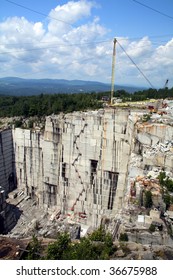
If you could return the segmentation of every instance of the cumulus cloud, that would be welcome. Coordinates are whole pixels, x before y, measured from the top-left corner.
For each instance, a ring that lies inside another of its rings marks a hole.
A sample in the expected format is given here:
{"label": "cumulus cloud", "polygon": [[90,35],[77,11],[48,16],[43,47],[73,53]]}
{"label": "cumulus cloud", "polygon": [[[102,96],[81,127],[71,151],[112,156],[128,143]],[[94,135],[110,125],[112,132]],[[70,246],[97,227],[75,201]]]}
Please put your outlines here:
{"label": "cumulus cloud", "polygon": [[[111,79],[112,52],[113,44],[113,39],[110,39],[109,31],[101,22],[100,18],[92,15],[92,9],[97,7],[93,1],[78,0],[80,1],[70,1],[63,5],[59,5],[50,11],[49,16],[45,22],[31,22],[23,17],[16,17],[8,18],[4,21],[0,23],[0,52],[1,70],[1,77],[8,76],[17,76],[29,78],[56,78],[94,80],[110,83]],[[154,85],[164,84],[159,79],[165,79],[172,74],[173,64],[172,55],[173,43],[173,39],[155,48],[148,37],[144,37],[139,40],[132,41],[127,38],[117,38],[127,53],[146,75]],[[148,85],[137,69],[117,43],[117,48],[115,72],[115,83],[125,84]],[[162,76],[159,76],[160,72]]]}
{"label": "cumulus cloud", "polygon": [[154,57],[154,58],[158,65],[161,63],[163,63],[165,65],[172,65],[173,60],[172,56],[173,44],[173,39],[171,40],[164,45],[159,46],[156,50]]}
{"label": "cumulus cloud", "polygon": [[136,59],[141,58],[141,56],[145,55],[146,56],[151,53],[152,46],[151,42],[148,37],[145,37],[141,39],[140,40],[129,43],[128,48],[127,46],[127,51],[129,55]]}
{"label": "cumulus cloud", "polygon": [[91,15],[91,9],[94,5],[94,3],[89,1],[84,1],[85,0],[76,2],[73,1],[69,1],[68,3],[61,6],[59,5],[54,9],[52,9],[49,15],[52,18],[57,18],[57,19],[67,23],[72,24],[74,23],[83,17],[87,17]]}
{"label": "cumulus cloud", "polygon": [[72,28],[75,27],[77,22],[82,19],[85,18],[89,17],[91,14],[91,10],[94,5],[94,3],[89,1],[81,0],[83,1],[73,2],[75,1],[70,1],[63,5],[59,5],[50,11],[49,16],[50,21],[48,25],[48,29],[49,33],[57,36],[69,31],[71,27]]}
{"label": "cumulus cloud", "polygon": [[[164,45],[156,47],[148,37],[144,37],[139,40],[131,41],[126,38],[121,38],[119,39],[123,48],[125,49],[126,53],[119,47],[119,52],[117,60],[117,73],[120,83],[125,80],[131,84],[134,79],[136,85],[142,84],[146,86],[151,86],[144,77],[145,75],[153,86],[157,88],[163,86],[166,79],[170,77],[170,81],[172,78],[173,70],[172,72],[173,62],[172,55],[171,55],[173,48],[173,39],[169,41]],[[143,76],[137,68],[139,68],[144,75]],[[128,55],[131,59],[131,60],[126,56]]]}

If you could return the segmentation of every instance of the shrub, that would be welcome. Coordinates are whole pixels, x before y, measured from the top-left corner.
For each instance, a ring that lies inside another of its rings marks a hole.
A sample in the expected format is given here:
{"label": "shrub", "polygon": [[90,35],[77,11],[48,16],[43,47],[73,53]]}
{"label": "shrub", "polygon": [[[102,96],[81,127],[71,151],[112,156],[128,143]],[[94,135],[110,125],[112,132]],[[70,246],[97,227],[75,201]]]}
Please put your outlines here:
{"label": "shrub", "polygon": [[156,228],[154,224],[151,224],[149,228],[149,230],[152,234],[153,231],[154,233]]}
{"label": "shrub", "polygon": [[22,127],[23,124],[21,120],[15,120],[14,125],[16,128]]}
{"label": "shrub", "polygon": [[127,233],[121,233],[119,239],[119,241],[128,241],[128,237]]}

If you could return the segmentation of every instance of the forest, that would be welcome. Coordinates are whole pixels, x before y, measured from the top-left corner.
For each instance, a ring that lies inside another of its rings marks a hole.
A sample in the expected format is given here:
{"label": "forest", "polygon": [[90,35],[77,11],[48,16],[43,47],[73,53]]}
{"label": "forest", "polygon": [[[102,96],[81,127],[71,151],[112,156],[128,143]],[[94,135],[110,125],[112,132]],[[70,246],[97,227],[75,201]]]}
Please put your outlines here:
{"label": "forest", "polygon": [[[33,236],[32,240],[29,244],[27,251],[22,257],[22,259],[29,260],[36,260],[40,259],[45,260],[108,260],[113,258],[118,248],[113,244],[113,240],[111,234],[106,232],[105,228],[101,226],[100,227],[87,236],[79,239],[81,240],[71,240],[70,236],[67,232],[61,233],[57,232],[57,237],[54,241],[50,243],[45,247],[43,247],[42,241],[35,236]],[[119,240],[121,243],[121,248],[126,249],[125,241],[128,241],[126,234],[121,234]]]}
{"label": "forest", "polygon": [[[110,92],[103,92],[99,93],[93,92],[92,93],[56,94],[44,94],[28,96],[12,96],[0,95],[0,117],[10,117],[21,116],[25,117],[38,116],[44,116],[52,114],[59,114],[60,112],[69,113],[75,111],[80,111],[93,110],[98,109],[103,107],[102,97],[106,96],[110,99]],[[123,102],[130,101],[140,101],[150,99],[158,99],[173,98],[173,89],[164,88],[162,89],[151,89],[129,93],[124,90],[118,90],[114,92],[114,97],[121,98]]]}

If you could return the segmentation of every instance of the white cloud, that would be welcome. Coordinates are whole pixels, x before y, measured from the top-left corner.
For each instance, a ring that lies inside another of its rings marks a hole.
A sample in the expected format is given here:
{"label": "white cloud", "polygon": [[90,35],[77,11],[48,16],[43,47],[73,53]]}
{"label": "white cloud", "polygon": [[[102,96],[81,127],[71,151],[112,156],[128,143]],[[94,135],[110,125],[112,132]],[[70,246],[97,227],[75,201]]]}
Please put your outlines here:
{"label": "white cloud", "polygon": [[72,1],[66,2],[68,3],[61,6],[59,4],[54,10],[53,8],[49,14],[50,22],[48,25],[48,29],[51,34],[61,35],[65,32],[66,32],[72,28],[74,24],[78,22],[78,20],[88,17],[91,15],[91,9],[94,5],[94,3],[89,1],[82,0],[77,2]]}
{"label": "white cloud", "polygon": [[[173,71],[173,61],[172,57],[173,45],[173,39],[169,41],[164,45],[156,47],[148,37],[145,37],[139,40],[131,42],[126,39],[121,38],[120,43],[122,39],[122,45],[126,51],[127,55],[118,47],[117,64],[117,79],[119,79],[120,83],[123,81],[129,83],[129,82],[138,85],[142,84],[145,86],[151,86],[144,77],[145,76],[151,83],[154,87],[158,88],[163,86],[166,79],[170,77],[170,81],[172,79]],[[138,66],[144,76],[141,74],[137,68]],[[128,55],[130,56],[131,60],[126,56]],[[136,68],[134,64],[138,65],[137,66]]]}
{"label": "white cloud", "polygon": [[53,18],[57,18],[59,20],[63,20],[61,21],[67,22],[71,24],[75,23],[77,21],[83,17],[87,17],[91,15],[91,9],[94,5],[94,3],[89,1],[81,0],[83,1],[74,2],[76,1],[70,1],[65,4],[61,6],[59,4],[54,10],[53,8],[49,14],[49,16]]}
{"label": "white cloud", "polygon": [[134,58],[141,58],[141,56],[146,55],[144,56],[148,55],[148,53],[150,54],[152,46],[151,41],[147,38],[149,37],[143,37],[145,38],[140,39],[142,40],[136,41],[129,43],[129,45],[127,49],[128,54]]}
{"label": "white cloud", "polygon": [[167,65],[172,65],[173,59],[172,55],[173,49],[173,39],[171,40],[164,45],[162,45],[157,48],[155,53],[154,58],[158,65],[161,63],[166,66]]}
{"label": "white cloud", "polygon": [[[111,83],[111,77],[113,38],[108,40],[110,30],[106,29],[99,18],[92,14],[92,9],[96,7],[94,3],[90,1],[78,0],[80,1],[70,1],[63,5],[59,5],[50,11],[47,23],[37,22],[29,22],[26,18],[11,17],[0,23],[0,46],[1,76],[19,76],[29,78],[58,78],[73,79],[96,80]],[[172,57],[173,45],[173,39],[162,45],[155,48],[148,36],[144,38],[132,41],[127,38],[117,38],[120,43],[134,62],[137,64],[151,82],[157,87],[163,85],[165,79],[173,76],[173,61]],[[143,85],[149,86],[143,77],[117,43],[115,74],[115,83]]]}

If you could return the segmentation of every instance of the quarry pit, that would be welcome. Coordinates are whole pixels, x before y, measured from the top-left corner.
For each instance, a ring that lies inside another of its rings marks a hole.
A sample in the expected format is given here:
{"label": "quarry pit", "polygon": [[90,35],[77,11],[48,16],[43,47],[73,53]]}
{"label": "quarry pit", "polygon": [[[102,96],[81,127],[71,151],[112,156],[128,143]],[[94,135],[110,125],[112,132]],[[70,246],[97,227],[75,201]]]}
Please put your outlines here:
{"label": "quarry pit", "polygon": [[[164,225],[164,238],[160,239],[160,233],[156,232],[152,237],[143,232],[150,226],[153,216],[159,219],[160,208],[164,208],[164,204],[160,196],[160,188],[152,188],[153,194],[154,208],[152,213],[146,213],[139,203],[142,188],[149,186],[141,183],[138,177],[150,180],[156,180],[160,171],[165,170],[171,179],[173,176],[173,118],[171,108],[169,114],[162,116],[155,114],[150,115],[150,119],[146,121],[145,117],[148,113],[145,109],[124,108],[106,108],[96,111],[77,112],[47,116],[44,129],[37,127],[32,129],[16,128],[9,128],[0,130],[0,233],[17,238],[24,238],[36,235],[52,238],[56,236],[57,231],[63,231],[68,230],[74,239],[84,235],[96,228],[103,223],[113,235],[116,240],[121,232],[127,231],[130,239],[136,242],[132,228],[137,228],[142,231],[143,239],[136,235],[139,242],[149,244],[155,240],[161,245],[173,246],[173,243]],[[135,182],[135,193],[131,193]]]}

